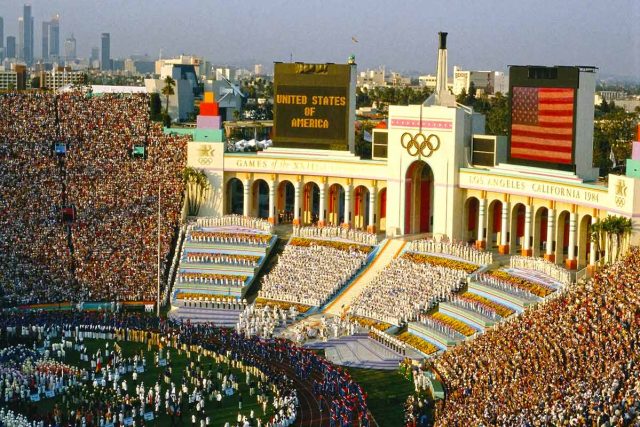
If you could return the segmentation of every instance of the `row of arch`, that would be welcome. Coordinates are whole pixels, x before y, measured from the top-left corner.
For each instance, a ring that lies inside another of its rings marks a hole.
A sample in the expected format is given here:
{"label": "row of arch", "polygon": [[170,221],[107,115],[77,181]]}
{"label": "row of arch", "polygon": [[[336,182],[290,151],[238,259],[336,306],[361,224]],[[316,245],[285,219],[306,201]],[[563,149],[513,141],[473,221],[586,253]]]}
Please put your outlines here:
{"label": "row of arch", "polygon": [[263,179],[256,179],[250,182],[245,182],[233,176],[225,183],[225,213],[253,216],[265,219],[271,219],[276,223],[292,223],[297,220],[302,225],[317,225],[320,221],[327,225],[337,225],[348,224],[353,228],[385,231],[386,221],[386,187],[376,190],[375,198],[372,206],[370,189],[362,184],[352,189],[337,183],[332,184],[326,189],[324,210],[321,205],[321,186],[311,180],[300,186],[298,209],[296,214],[296,189],[293,181],[285,179],[273,184],[274,188],[272,194],[269,182]]}
{"label": "row of arch", "polygon": [[[579,215],[573,214],[574,225],[571,223],[572,213],[568,210],[557,210],[544,206],[529,206],[530,218],[527,218],[527,206],[520,202],[512,204],[497,200],[492,200],[486,206],[484,217],[480,214],[481,202],[477,197],[470,197],[465,200],[463,223],[463,239],[482,245],[488,249],[497,250],[502,246],[506,248],[505,253],[516,254],[524,254],[536,257],[545,257],[559,264],[565,264],[574,268],[581,268],[591,263],[591,227],[594,217],[588,214]],[[508,225],[503,231],[503,224]],[[529,232],[525,229],[529,226]]]}

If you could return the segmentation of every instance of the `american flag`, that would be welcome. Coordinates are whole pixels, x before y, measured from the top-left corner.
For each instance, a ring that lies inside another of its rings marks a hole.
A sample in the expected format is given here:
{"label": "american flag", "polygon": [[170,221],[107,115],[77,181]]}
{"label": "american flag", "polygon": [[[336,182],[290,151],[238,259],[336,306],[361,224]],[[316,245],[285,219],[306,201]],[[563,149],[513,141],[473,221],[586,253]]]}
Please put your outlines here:
{"label": "american flag", "polygon": [[573,140],[574,88],[544,88],[514,87],[512,91],[512,111],[511,144],[510,150],[512,158],[554,163],[572,164]]}

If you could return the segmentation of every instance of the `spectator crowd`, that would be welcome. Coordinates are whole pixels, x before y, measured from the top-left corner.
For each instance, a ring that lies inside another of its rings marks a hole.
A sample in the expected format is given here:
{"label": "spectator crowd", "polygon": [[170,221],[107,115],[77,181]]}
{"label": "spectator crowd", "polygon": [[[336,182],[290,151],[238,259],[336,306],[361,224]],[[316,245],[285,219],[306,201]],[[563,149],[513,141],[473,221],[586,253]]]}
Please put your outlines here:
{"label": "spectator crowd", "polygon": [[588,282],[571,287],[562,295],[548,301],[538,308],[527,311],[517,320],[503,323],[475,339],[441,355],[434,364],[447,385],[448,397],[436,425],[444,426],[490,425],[501,426],[572,425],[601,426],[636,426],[640,420],[640,371],[638,355],[640,336],[640,296],[638,280],[640,276],[640,249],[634,248],[626,259],[599,272]]}
{"label": "spectator crowd", "polygon": [[453,267],[460,264],[452,260],[450,266],[446,266],[447,260],[443,260],[438,266],[427,262],[418,262],[419,258],[414,256],[410,253],[406,253],[395,259],[371,281],[354,301],[349,310],[351,314],[381,320],[390,324],[399,325],[404,322],[414,320],[421,311],[430,309],[437,302],[446,299],[453,293],[462,287],[461,281],[466,277],[467,272]]}
{"label": "spectator crowd", "polygon": [[[186,138],[164,135],[160,126],[149,120],[149,96],[141,94],[88,96],[80,92],[70,92],[65,94],[41,93],[24,94],[10,93],[0,95],[0,274],[4,299],[8,304],[78,300],[151,300],[156,293],[158,206],[160,210],[160,234],[163,271],[180,216],[183,187],[181,173],[186,163]],[[75,207],[75,221],[65,224],[61,218],[64,207]],[[136,158],[131,154],[136,146],[145,148],[144,158]],[[58,155],[54,151],[55,144],[64,144],[67,153]]]}
{"label": "spectator crowd", "polygon": [[337,243],[331,246],[325,246],[322,241],[318,240],[316,245],[312,239],[309,246],[303,246],[295,244],[288,244],[279,258],[276,267],[262,279],[262,287],[259,293],[259,297],[269,299],[294,302],[312,306],[320,306],[341,289],[356,273],[365,263],[368,254],[363,251],[359,250],[359,246]]}

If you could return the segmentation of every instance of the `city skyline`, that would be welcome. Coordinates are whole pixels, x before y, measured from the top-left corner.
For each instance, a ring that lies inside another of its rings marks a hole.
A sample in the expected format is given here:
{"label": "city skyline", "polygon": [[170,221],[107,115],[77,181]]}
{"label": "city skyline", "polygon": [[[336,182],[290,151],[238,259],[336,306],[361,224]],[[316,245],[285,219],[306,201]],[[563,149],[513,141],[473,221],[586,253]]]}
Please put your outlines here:
{"label": "city skyline", "polygon": [[[147,54],[152,58],[189,54],[199,55],[214,63],[223,63],[248,67],[261,62],[268,70],[275,61],[343,62],[354,53],[360,70],[386,65],[388,69],[434,73],[436,66],[431,53],[437,49],[435,32],[449,31],[450,65],[459,65],[466,69],[505,70],[510,64],[573,65],[594,65],[603,73],[625,76],[640,75],[640,59],[634,54],[640,46],[640,31],[635,24],[640,16],[640,5],[630,0],[591,5],[587,8],[578,0],[565,1],[561,10],[550,0],[543,0],[530,5],[501,0],[481,5],[455,0],[440,9],[414,0],[397,5],[379,1],[340,3],[336,1],[298,3],[286,0],[280,0],[266,6],[253,0],[249,0],[240,8],[198,0],[186,0],[177,4],[164,4],[160,9],[120,0],[101,1],[99,11],[80,0],[33,0],[26,2],[0,0],[5,36],[19,36],[17,26],[25,4],[30,4],[36,33],[33,38],[41,41],[41,24],[60,14],[60,39],[65,40],[73,33],[77,40],[77,56],[88,58],[92,47],[98,45],[102,33],[111,33],[110,58],[119,58]],[[37,59],[43,55],[38,43],[33,56]],[[155,25],[140,25],[141,17]],[[616,22],[617,31],[610,31],[611,22]]]}

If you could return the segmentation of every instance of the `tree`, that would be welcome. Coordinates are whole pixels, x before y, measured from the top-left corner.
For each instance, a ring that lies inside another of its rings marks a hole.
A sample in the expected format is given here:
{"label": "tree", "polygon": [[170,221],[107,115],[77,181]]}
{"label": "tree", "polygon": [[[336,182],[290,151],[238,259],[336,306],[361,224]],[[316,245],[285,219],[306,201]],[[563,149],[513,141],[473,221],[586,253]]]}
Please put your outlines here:
{"label": "tree", "polygon": [[608,254],[609,261],[613,262],[617,261],[620,255],[624,253],[626,247],[624,243],[632,231],[632,221],[631,219],[618,216],[608,215],[605,219],[599,222],[600,224],[595,228],[605,233],[608,247]]}
{"label": "tree", "polygon": [[612,102],[609,105],[611,109],[609,112],[600,114],[594,125],[593,161],[600,169],[600,175],[604,176],[611,172],[613,165],[610,159],[610,153],[613,152],[616,159],[625,159],[630,157],[631,153],[631,141],[635,138],[636,122],[636,115],[633,113],[628,113],[619,107],[614,107]]}
{"label": "tree", "polygon": [[210,188],[210,183],[204,171],[195,169],[187,166],[183,171],[182,175],[186,188],[186,196],[188,207],[188,216],[197,216],[199,212],[201,205],[207,194]]}
{"label": "tree", "polygon": [[166,97],[165,112],[165,116],[168,116],[169,101],[169,97],[175,94],[174,87],[176,83],[174,79],[172,77],[168,76],[164,79],[164,86],[161,92]]}
{"label": "tree", "polygon": [[487,133],[493,135],[507,135],[508,131],[509,115],[510,112],[508,98],[499,92],[489,101],[489,108],[486,114],[486,123]]}

